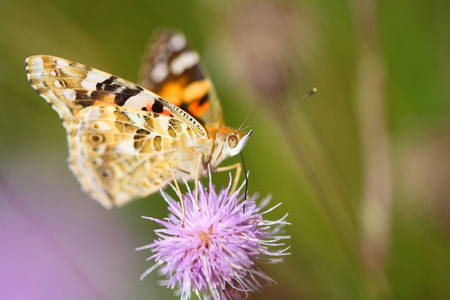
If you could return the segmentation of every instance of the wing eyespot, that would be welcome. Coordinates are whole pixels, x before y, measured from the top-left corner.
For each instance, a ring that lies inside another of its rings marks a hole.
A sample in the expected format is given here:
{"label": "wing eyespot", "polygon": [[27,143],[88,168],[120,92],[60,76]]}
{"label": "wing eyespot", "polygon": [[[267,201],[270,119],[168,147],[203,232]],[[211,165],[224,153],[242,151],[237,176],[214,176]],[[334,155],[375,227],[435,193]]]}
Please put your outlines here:
{"label": "wing eyespot", "polygon": [[101,166],[102,164],[102,160],[99,158],[94,158],[91,162],[93,163],[91,164],[97,167]]}
{"label": "wing eyespot", "polygon": [[99,173],[101,180],[106,182],[111,181],[114,177],[114,172],[112,168],[110,167],[99,168]]}
{"label": "wing eyespot", "polygon": [[103,134],[99,133],[89,133],[87,137],[88,142],[93,145],[97,145],[102,144],[105,140],[105,136]]}

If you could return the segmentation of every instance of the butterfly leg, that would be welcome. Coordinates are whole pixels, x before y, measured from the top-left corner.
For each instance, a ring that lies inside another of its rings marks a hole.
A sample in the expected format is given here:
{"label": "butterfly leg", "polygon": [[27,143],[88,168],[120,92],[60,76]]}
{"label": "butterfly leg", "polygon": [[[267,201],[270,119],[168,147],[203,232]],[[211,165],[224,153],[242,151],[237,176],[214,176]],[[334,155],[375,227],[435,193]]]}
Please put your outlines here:
{"label": "butterfly leg", "polygon": [[202,153],[200,153],[198,160],[197,168],[197,172],[195,180],[195,195],[196,205],[199,212],[200,210],[200,208],[198,204],[199,193],[198,189],[199,175],[200,177],[201,168],[203,161],[204,154]]}
{"label": "butterfly leg", "polygon": [[181,191],[178,184],[177,180],[173,171],[173,167],[170,168],[173,179],[174,182],[176,187],[179,198],[181,204],[182,212],[182,216],[181,227],[184,227],[185,213],[185,209],[184,205]]}
{"label": "butterfly leg", "polygon": [[226,172],[231,170],[236,169],[236,175],[232,185],[231,194],[235,192],[236,191],[240,176],[242,169],[241,163],[237,163],[232,165],[217,168],[213,171],[218,172]]}

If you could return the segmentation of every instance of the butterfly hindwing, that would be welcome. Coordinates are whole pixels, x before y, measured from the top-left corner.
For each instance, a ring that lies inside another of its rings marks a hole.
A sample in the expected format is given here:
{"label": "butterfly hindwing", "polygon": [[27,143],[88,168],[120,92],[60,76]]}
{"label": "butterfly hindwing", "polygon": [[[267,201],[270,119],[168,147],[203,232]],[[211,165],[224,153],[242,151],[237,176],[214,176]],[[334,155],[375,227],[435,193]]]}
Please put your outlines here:
{"label": "butterfly hindwing", "polygon": [[159,95],[182,109],[194,117],[202,124],[223,123],[223,119],[221,107],[211,82],[201,69],[199,63],[199,54],[191,49],[182,33],[168,30],[164,30],[156,34],[149,43],[148,50],[144,58],[144,63],[141,72],[141,85]]}
{"label": "butterfly hindwing", "polygon": [[72,170],[78,177],[85,191],[89,193],[106,207],[120,206],[137,197],[142,197],[154,192],[167,185],[167,179],[171,177],[170,166],[176,166],[181,164],[180,157],[187,159],[190,154],[185,152],[182,141],[191,140],[191,143],[196,142],[196,136],[185,123],[169,116],[150,114],[122,107],[106,106],[91,106],[81,111],[75,118],[74,126],[68,135],[70,155],[69,164]]}

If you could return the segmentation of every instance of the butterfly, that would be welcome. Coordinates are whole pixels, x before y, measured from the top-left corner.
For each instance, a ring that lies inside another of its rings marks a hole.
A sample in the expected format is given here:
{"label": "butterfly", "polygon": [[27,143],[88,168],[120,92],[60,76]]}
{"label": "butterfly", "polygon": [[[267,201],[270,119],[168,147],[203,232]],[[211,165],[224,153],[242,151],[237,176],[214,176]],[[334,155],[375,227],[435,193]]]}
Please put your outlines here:
{"label": "butterfly", "polygon": [[226,158],[239,154],[248,141],[251,133],[230,128],[224,125],[222,109],[211,82],[199,66],[199,54],[190,48],[184,35],[179,32],[165,30],[156,34],[146,54],[139,85],[82,64],[57,57],[45,55],[30,56],[26,60],[26,70],[29,83],[57,112],[67,133],[69,152],[68,165],[80,182],[84,191],[107,208],[119,207],[136,198],[141,198],[160,190],[173,180],[196,180],[207,173],[208,169],[219,170],[240,169],[240,165],[218,168],[219,164]]}

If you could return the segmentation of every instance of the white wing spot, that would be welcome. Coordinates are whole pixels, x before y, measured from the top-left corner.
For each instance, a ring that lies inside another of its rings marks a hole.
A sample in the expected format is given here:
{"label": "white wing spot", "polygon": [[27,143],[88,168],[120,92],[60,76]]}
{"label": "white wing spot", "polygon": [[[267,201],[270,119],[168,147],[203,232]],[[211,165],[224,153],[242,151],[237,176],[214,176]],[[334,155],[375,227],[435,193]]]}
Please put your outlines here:
{"label": "white wing spot", "polygon": [[86,80],[82,80],[80,84],[81,84],[82,88],[86,90],[96,90],[96,86],[97,82]]}
{"label": "white wing spot", "polygon": [[182,49],[186,46],[186,41],[185,37],[181,34],[174,34],[171,38],[168,44],[169,49],[175,52],[176,51],[178,51]]}
{"label": "white wing spot", "polygon": [[55,72],[54,70],[50,72],[50,75],[53,76],[57,76],[56,70]]}
{"label": "white wing spot", "polygon": [[33,69],[33,71],[42,70],[44,70],[44,65],[43,67],[44,62],[42,58],[41,57],[37,57],[33,59],[32,63],[33,64],[29,67]]}
{"label": "white wing spot", "polygon": [[145,128],[146,124],[146,123],[142,115],[131,113],[127,113],[127,117],[135,124],[132,125],[135,125],[137,127]]}
{"label": "white wing spot", "polygon": [[56,67],[57,69],[61,69],[67,67],[69,67],[69,63],[67,61],[63,60],[57,60],[56,63]]}
{"label": "white wing spot", "polygon": [[191,68],[199,62],[199,57],[198,53],[191,51],[189,52],[184,52],[182,53],[172,61],[171,66],[171,70],[174,75],[178,75],[182,74],[185,70]]}
{"label": "white wing spot", "polygon": [[59,80],[55,80],[54,83],[54,85],[58,88],[62,88],[63,87],[60,81]]}
{"label": "white wing spot", "polygon": [[76,99],[76,92],[74,90],[70,89],[65,89],[63,90],[62,91],[63,95],[70,101],[72,101]]}
{"label": "white wing spot", "polygon": [[162,81],[166,78],[169,73],[169,69],[166,62],[160,62],[155,65],[151,73],[151,77],[154,82],[158,83]]}
{"label": "white wing spot", "polygon": [[134,108],[140,110],[143,108],[141,107],[146,107],[149,102],[152,98],[153,97],[147,93],[149,92],[144,92],[142,91],[136,95],[131,97],[127,99],[125,107],[126,106],[127,107]]}
{"label": "white wing spot", "polygon": [[88,72],[85,78],[85,80],[90,81],[96,82],[96,83],[105,81],[105,80],[109,78],[109,76],[101,73],[99,72],[93,71],[89,71],[91,72]]}
{"label": "white wing spot", "polygon": [[[88,120],[96,120],[101,117],[102,113],[102,111],[97,107],[90,107],[86,114],[85,119]],[[98,125],[93,125],[94,127]],[[94,124],[96,123],[98,122],[94,122]],[[100,121],[99,122],[100,124]]]}
{"label": "white wing spot", "polygon": [[135,154],[137,153],[136,148],[135,150],[133,141],[124,141],[119,143],[114,147],[113,151],[120,153]]}
{"label": "white wing spot", "polygon": [[42,58],[43,57],[38,56],[36,57],[34,57],[33,62],[33,64],[43,64],[44,62]]}

